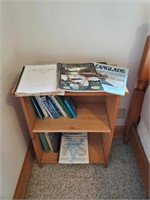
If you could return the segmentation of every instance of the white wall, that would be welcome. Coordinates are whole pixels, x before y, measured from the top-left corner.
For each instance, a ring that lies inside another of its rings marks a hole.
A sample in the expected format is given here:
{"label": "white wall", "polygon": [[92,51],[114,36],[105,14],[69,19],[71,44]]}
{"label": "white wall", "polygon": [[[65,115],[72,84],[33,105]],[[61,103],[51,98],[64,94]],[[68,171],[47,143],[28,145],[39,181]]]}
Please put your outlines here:
{"label": "white wall", "polygon": [[[1,126],[0,131],[0,162],[2,159],[2,122],[1,113],[0,115],[0,128]],[[2,40],[2,33],[1,35],[2,31],[2,20],[0,20],[0,56],[1,54],[2,56],[2,44],[1,46]],[[1,71],[2,67],[0,67],[0,98],[2,94],[2,82],[1,84],[2,76]],[[0,181],[0,199],[2,195],[2,181]],[[2,18],[2,7],[0,3],[0,19]],[[2,166],[0,163],[0,178],[2,174]],[[0,112],[2,109],[2,103],[0,99]],[[2,63],[1,56],[0,57],[0,66],[2,66]]]}
{"label": "white wall", "polygon": [[[26,143],[28,143],[28,138],[26,135],[27,130],[24,122],[22,113],[17,99],[13,98],[9,93],[17,73],[20,72],[22,66],[26,64],[51,63],[58,62],[78,62],[101,61],[106,61],[109,63],[115,63],[129,67],[130,71],[128,83],[128,87],[130,91],[130,96],[122,98],[121,107],[128,107],[129,102],[136,78],[136,75],[140,60],[145,40],[148,33],[148,1],[141,1],[144,3],[139,3],[135,1],[96,1],[92,0],[84,1],[67,0],[43,1],[25,0],[19,1],[2,1],[2,63],[1,67],[2,73],[2,97],[1,101],[2,105],[2,129],[1,133],[2,141],[2,171],[0,171],[0,177],[2,177],[2,192],[0,189],[0,198],[11,198],[14,192],[26,150]],[[117,125],[124,125],[124,119],[118,120]]]}

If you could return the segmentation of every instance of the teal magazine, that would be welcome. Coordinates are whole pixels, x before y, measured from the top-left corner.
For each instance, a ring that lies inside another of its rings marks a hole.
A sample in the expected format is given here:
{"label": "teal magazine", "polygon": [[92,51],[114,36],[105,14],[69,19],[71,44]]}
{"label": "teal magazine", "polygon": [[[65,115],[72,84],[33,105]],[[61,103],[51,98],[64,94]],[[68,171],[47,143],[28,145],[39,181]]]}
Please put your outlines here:
{"label": "teal magazine", "polygon": [[127,81],[129,69],[126,67],[115,66],[102,64],[98,63],[94,63],[94,66],[96,70],[98,78],[100,79],[102,86],[105,92],[112,93],[112,94],[125,95]]}

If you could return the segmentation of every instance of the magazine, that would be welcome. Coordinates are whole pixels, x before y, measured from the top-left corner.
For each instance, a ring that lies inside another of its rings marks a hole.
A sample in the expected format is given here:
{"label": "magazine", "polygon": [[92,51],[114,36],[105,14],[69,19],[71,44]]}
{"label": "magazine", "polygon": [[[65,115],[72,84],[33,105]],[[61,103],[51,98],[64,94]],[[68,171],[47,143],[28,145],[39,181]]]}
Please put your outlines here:
{"label": "magazine", "polygon": [[127,79],[128,75],[128,68],[124,67],[115,66],[98,63],[92,62],[94,63],[67,64],[61,63],[57,63],[58,71],[58,88],[61,90],[69,91],[74,92],[106,92],[119,95],[124,95],[126,90]]}
{"label": "magazine", "polygon": [[87,133],[63,133],[61,139],[60,151],[59,158],[59,163],[66,164],[84,164],[89,163],[89,159],[88,144],[88,137]]}
{"label": "magazine", "polygon": [[125,94],[127,81],[128,75],[128,73],[129,69],[125,67],[115,66],[102,64],[98,63],[94,63],[94,66],[96,70],[98,78],[99,78],[103,87],[104,91],[109,93],[123,95]]}
{"label": "magazine", "polygon": [[93,63],[87,63],[73,64],[69,64],[59,63],[57,64],[58,68],[58,88],[62,90],[76,92],[74,91],[83,92],[88,92],[103,91],[103,88],[101,82],[98,77]]}

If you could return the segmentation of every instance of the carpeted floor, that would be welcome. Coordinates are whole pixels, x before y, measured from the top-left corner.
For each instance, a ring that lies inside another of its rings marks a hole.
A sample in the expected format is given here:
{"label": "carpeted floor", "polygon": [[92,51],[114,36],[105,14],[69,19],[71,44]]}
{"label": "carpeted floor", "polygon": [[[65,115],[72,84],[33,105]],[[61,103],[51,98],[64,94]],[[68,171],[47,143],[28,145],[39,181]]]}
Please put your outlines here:
{"label": "carpeted floor", "polygon": [[145,193],[133,153],[130,145],[124,145],[120,139],[115,139],[113,142],[109,165],[106,169],[101,164],[75,165],[51,164],[47,164],[42,167],[44,168],[39,168],[35,160],[31,177],[26,195],[26,199],[48,199],[52,200],[59,199],[65,200],[63,199],[84,199],[88,200],[105,199],[146,199]]}

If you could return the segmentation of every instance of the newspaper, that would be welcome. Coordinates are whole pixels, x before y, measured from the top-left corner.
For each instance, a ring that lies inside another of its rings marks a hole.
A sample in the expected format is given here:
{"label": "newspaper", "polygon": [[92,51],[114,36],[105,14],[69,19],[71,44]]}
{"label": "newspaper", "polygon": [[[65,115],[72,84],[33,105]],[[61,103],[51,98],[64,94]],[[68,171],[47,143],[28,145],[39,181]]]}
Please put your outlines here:
{"label": "newspaper", "polygon": [[74,92],[106,92],[119,95],[125,95],[127,81],[128,73],[129,69],[125,67],[115,66],[97,63],[93,62],[94,63],[89,63],[69,64],[59,63],[57,64],[58,68],[58,88],[62,90]]}
{"label": "newspaper", "polygon": [[87,133],[63,133],[62,135],[60,148],[59,161],[57,162],[64,164],[84,164],[89,163],[88,143],[88,137]]}

